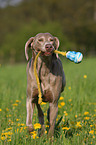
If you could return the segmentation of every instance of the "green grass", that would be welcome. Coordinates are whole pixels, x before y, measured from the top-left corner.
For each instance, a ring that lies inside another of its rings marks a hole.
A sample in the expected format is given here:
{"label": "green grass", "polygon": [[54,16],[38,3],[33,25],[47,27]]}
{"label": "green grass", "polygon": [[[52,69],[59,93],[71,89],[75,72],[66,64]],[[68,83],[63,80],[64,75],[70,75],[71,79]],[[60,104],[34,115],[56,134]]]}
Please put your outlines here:
{"label": "green grass", "polygon": [[[63,66],[64,68],[66,78],[66,82],[67,82],[65,90],[61,95],[61,99],[58,104],[59,109],[57,118],[56,122],[60,121],[58,126],[57,126],[55,131],[53,144],[64,145],[89,145],[93,144],[94,145],[96,144],[95,139],[96,141],[96,106],[96,58],[87,58],[89,59],[84,59],[81,64],[75,64],[65,59],[62,59]],[[38,139],[38,133],[37,129],[35,135],[32,137],[28,134],[26,126],[26,64],[20,64],[18,65],[1,65],[0,68],[0,144],[3,145],[23,145],[27,144],[28,145],[33,144],[35,145],[40,144],[38,145],[46,144],[46,145],[50,144],[50,139],[47,139],[47,133]],[[48,107],[48,102],[46,105],[42,105],[42,108],[44,112],[45,116],[45,122],[46,130],[48,130],[47,124],[48,124],[46,115]],[[37,113],[37,109],[35,109],[33,119],[33,124],[38,122]],[[85,74],[87,76],[87,78],[83,78]],[[59,119],[61,118],[62,120]]]}

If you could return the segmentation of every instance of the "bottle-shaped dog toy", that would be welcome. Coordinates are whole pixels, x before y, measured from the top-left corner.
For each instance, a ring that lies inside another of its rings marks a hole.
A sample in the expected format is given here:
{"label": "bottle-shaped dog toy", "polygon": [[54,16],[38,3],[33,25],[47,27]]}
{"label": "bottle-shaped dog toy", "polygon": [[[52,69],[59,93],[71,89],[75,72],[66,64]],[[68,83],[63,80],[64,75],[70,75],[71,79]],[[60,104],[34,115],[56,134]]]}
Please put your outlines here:
{"label": "bottle-shaped dog toy", "polygon": [[67,58],[72,61],[74,61],[76,63],[80,63],[82,60],[83,56],[81,52],[69,51],[66,53],[66,58]]}

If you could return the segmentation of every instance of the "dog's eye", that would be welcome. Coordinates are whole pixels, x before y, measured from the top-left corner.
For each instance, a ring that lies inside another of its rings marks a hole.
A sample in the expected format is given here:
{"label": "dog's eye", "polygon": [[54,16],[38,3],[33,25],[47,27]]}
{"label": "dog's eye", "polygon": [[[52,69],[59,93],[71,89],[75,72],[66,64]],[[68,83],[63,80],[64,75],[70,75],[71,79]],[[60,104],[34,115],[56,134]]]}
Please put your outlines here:
{"label": "dog's eye", "polygon": [[39,42],[42,42],[43,40],[43,38],[38,39]]}
{"label": "dog's eye", "polygon": [[51,42],[53,42],[53,39],[50,39]]}

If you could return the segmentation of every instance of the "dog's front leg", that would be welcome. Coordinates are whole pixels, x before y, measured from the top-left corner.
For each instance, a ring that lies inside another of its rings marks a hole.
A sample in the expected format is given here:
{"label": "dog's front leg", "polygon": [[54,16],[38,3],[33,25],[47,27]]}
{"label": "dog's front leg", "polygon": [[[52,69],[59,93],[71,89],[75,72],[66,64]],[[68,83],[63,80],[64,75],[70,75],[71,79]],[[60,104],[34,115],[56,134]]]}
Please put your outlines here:
{"label": "dog's front leg", "polygon": [[33,102],[32,104],[32,99],[28,97],[27,98],[26,102],[27,114],[26,124],[28,127],[29,133],[33,131],[34,130],[32,124],[32,118],[35,104]]}
{"label": "dog's front leg", "polygon": [[41,124],[40,135],[40,136],[44,134],[45,129],[44,124],[44,115],[40,105],[39,105],[37,101],[36,105],[38,110],[38,115],[39,123]]}
{"label": "dog's front leg", "polygon": [[48,137],[52,137],[54,133],[55,123],[58,111],[58,103],[50,103],[50,108],[49,115],[50,127],[48,135]]}

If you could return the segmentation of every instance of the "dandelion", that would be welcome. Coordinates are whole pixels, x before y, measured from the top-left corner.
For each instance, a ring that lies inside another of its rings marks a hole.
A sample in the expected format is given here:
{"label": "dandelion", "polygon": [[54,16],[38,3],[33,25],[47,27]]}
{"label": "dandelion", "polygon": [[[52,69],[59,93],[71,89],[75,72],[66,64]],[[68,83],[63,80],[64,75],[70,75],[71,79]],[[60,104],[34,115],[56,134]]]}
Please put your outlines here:
{"label": "dandelion", "polygon": [[77,122],[76,127],[80,127],[81,129],[82,125],[81,127],[81,122],[79,122],[81,121]]}
{"label": "dandelion", "polygon": [[94,134],[94,130],[90,130],[92,131],[89,131],[89,134]]}
{"label": "dandelion", "polygon": [[68,116],[68,113],[65,113],[65,116]]}
{"label": "dandelion", "polygon": [[47,131],[45,129],[45,134],[47,134]]}
{"label": "dandelion", "polygon": [[8,107],[7,109],[6,107],[6,111],[9,111]]}
{"label": "dandelion", "polygon": [[77,136],[79,136],[81,135],[77,133]]}
{"label": "dandelion", "polygon": [[0,113],[2,111],[1,107],[0,109]]}
{"label": "dandelion", "polygon": [[22,123],[21,122],[21,126],[24,126],[26,124]]}
{"label": "dandelion", "polygon": [[65,110],[64,112],[65,116],[68,116],[68,114]]}
{"label": "dandelion", "polygon": [[6,138],[5,137],[1,137],[1,140],[5,140]]}
{"label": "dandelion", "polygon": [[35,125],[34,123],[34,129],[40,129],[41,128],[41,124],[40,123],[36,123]]}
{"label": "dandelion", "polygon": [[89,120],[91,118],[89,117],[84,117],[85,120]]}
{"label": "dandelion", "polygon": [[49,125],[46,125],[46,128],[49,128]]}
{"label": "dandelion", "polygon": [[25,130],[29,127],[24,127],[24,131]]}
{"label": "dandelion", "polygon": [[68,89],[71,90],[71,87],[69,85]]}
{"label": "dandelion", "polygon": [[62,108],[59,104],[58,107],[58,108]]}
{"label": "dandelion", "polygon": [[84,115],[88,115],[90,113],[88,112],[84,112]]}
{"label": "dandelion", "polygon": [[41,105],[45,105],[47,103],[43,102],[42,101]]}
{"label": "dandelion", "polygon": [[62,107],[63,106],[65,105],[65,102],[62,102],[60,103]]}
{"label": "dandelion", "polygon": [[77,115],[75,115],[75,118],[77,118]]}
{"label": "dandelion", "polygon": [[16,100],[16,103],[22,102],[20,100]]}
{"label": "dandelion", "polygon": [[71,99],[67,100],[70,102],[73,100]]}
{"label": "dandelion", "polygon": [[33,139],[35,139],[37,135],[36,132],[37,131],[34,131],[29,134],[32,134]]}
{"label": "dandelion", "polygon": [[65,97],[60,97],[60,100],[63,100],[64,98]]}
{"label": "dandelion", "polygon": [[87,75],[84,75],[83,78],[86,79],[87,77]]}
{"label": "dandelion", "polygon": [[11,139],[9,139],[8,142],[11,142]]}
{"label": "dandelion", "polygon": [[15,104],[11,104],[14,106],[18,106],[18,104],[16,102]]}
{"label": "dandelion", "polygon": [[90,125],[90,127],[93,127],[93,125]]}
{"label": "dandelion", "polygon": [[16,119],[16,121],[19,121],[21,119]]}
{"label": "dandelion", "polygon": [[71,128],[69,127],[62,127],[62,130],[69,130]]}

